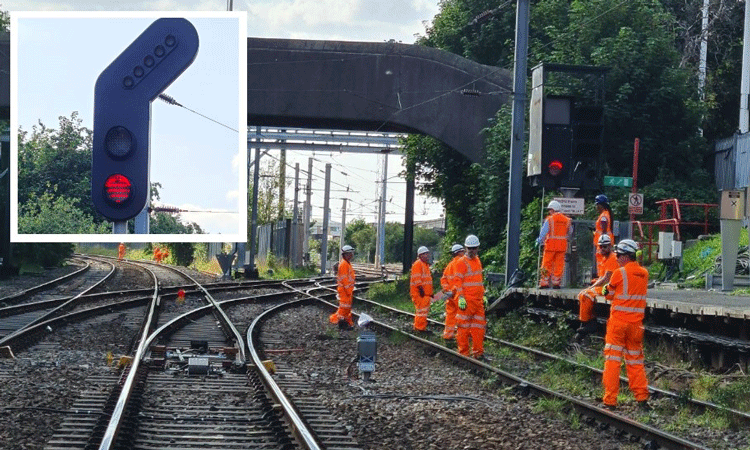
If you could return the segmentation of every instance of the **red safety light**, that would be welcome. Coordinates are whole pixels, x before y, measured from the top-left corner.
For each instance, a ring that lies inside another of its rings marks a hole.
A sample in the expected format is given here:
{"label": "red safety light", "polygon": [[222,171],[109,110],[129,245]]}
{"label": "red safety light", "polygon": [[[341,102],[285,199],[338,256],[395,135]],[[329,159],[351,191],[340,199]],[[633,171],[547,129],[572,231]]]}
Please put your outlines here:
{"label": "red safety light", "polygon": [[128,178],[120,174],[115,174],[108,177],[105,182],[104,187],[105,197],[112,205],[117,206],[123,205],[132,197],[132,183]]}
{"label": "red safety light", "polygon": [[557,160],[554,160],[549,163],[548,168],[550,175],[555,176],[559,175],[561,172],[563,168],[563,166],[561,162]]}

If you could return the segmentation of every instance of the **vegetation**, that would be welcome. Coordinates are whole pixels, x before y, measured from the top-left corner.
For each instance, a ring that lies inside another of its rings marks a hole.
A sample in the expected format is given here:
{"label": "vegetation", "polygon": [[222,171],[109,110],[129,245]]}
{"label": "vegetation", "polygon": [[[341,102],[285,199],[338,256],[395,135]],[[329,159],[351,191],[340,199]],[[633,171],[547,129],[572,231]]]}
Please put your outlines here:
{"label": "vegetation", "polygon": [[[638,186],[645,198],[646,210],[641,220],[656,219],[655,201],[670,198],[693,202],[715,203],[717,194],[711,176],[713,140],[731,135],[735,129],[734,121],[727,121],[728,111],[737,111],[743,7],[714,4],[709,31],[708,77],[702,102],[697,75],[700,28],[694,25],[701,1],[605,0],[532,0],[528,58],[529,68],[543,62],[607,67],[605,101],[604,174],[624,177],[631,174],[634,138],[640,138]],[[472,165],[459,154],[430,138],[414,135],[406,139],[407,175],[418,179],[423,193],[445,200],[448,227],[444,247],[469,233],[478,234],[493,271],[503,271],[506,221],[510,108],[503,108],[486,130],[486,162]],[[442,0],[439,12],[418,44],[443,49],[484,64],[512,70],[515,17],[514,5],[498,0]],[[533,209],[540,192],[524,184],[521,265],[528,274],[537,270],[531,238],[538,230],[539,216]],[[615,218],[626,218],[625,192],[618,187],[603,190],[612,199]],[[586,82],[580,80],[571,84],[571,94],[583,99],[590,95]],[[589,200],[600,192],[584,192]],[[594,218],[594,211],[590,208],[584,218]]]}

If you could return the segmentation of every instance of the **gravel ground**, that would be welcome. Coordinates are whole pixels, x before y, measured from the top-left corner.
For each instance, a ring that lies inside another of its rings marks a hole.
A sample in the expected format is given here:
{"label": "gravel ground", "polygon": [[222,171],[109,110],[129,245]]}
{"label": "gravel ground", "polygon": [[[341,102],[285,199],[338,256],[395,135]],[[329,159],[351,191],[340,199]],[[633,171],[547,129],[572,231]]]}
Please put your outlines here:
{"label": "gravel ground", "polygon": [[53,280],[79,270],[86,265],[77,260],[67,261],[65,266],[57,268],[53,268],[45,269],[39,273],[28,274],[12,276],[4,279],[0,279],[0,298],[12,295],[46,282]]}
{"label": "gravel ground", "polygon": [[304,352],[275,355],[271,358],[306,379],[320,394],[320,401],[332,411],[365,449],[615,449],[640,448],[636,444],[620,441],[608,432],[598,432],[593,428],[564,417],[567,413],[537,412],[538,400],[518,396],[513,391],[463,369],[410,341],[402,342],[378,334],[376,369],[372,376],[373,382],[365,382],[355,369],[350,369],[350,364],[356,355],[357,331],[341,332],[327,322],[329,313],[313,306],[281,314],[265,326],[272,330],[293,330],[285,344],[290,348],[305,348]]}

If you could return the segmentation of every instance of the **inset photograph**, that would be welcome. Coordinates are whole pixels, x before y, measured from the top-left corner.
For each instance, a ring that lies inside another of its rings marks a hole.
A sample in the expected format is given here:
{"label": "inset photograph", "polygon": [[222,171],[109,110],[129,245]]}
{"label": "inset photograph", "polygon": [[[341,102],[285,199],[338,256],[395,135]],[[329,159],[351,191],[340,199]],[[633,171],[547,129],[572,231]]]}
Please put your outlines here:
{"label": "inset photograph", "polygon": [[239,12],[14,12],[11,16],[11,242],[227,242],[246,240],[247,223],[246,40],[246,15]]}

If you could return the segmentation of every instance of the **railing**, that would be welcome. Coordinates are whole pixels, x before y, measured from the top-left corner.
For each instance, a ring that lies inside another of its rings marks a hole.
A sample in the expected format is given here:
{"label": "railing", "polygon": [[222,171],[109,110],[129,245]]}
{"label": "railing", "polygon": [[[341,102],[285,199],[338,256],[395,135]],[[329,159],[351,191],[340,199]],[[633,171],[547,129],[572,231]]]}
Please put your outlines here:
{"label": "railing", "polygon": [[[658,246],[658,242],[654,242],[654,227],[659,227],[659,231],[666,231],[670,226],[678,241],[682,240],[680,226],[699,226],[703,228],[703,234],[707,234],[709,226],[709,211],[713,208],[718,208],[718,204],[695,203],[681,202],[674,198],[655,202],[659,207],[660,215],[660,219],[656,221],[634,221],[633,223],[639,234],[641,246],[648,250],[643,253],[648,257],[649,262],[653,260],[654,250]],[[682,207],[698,207],[703,209],[704,218],[703,222],[686,221],[682,220]],[[648,234],[644,233],[644,226],[647,227]]]}

